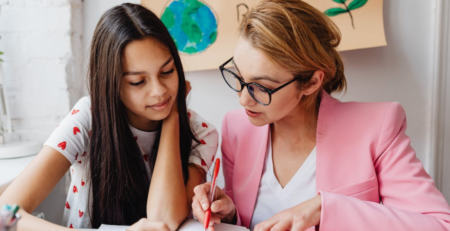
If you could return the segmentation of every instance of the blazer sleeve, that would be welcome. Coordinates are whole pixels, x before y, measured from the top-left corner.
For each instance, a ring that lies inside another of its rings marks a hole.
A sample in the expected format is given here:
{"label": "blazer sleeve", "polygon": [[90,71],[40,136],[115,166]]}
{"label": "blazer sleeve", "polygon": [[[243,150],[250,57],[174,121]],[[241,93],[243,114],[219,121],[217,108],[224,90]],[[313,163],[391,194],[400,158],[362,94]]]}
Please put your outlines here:
{"label": "blazer sleeve", "polygon": [[[233,140],[231,140],[229,134],[228,122],[229,113],[225,115],[222,125],[222,139],[221,148],[223,164],[223,172],[225,184],[224,191],[234,202],[233,187],[233,176],[235,156],[236,151],[232,148],[236,146],[236,144],[232,145]],[[239,213],[236,205],[235,204],[236,209],[236,213],[237,221],[236,225],[242,225]]]}
{"label": "blazer sleeve", "polygon": [[381,203],[363,201],[353,197],[327,192],[319,192],[322,197],[322,207],[320,227],[320,231],[361,230],[371,231],[380,230],[400,230],[419,231],[428,230],[439,231],[450,230],[450,209],[446,200],[435,186],[434,182],[424,169],[410,144],[410,138],[405,134],[406,126],[406,118],[404,110],[400,104],[392,103],[387,109],[385,117],[380,133],[379,139],[374,158],[374,165],[378,179]]}

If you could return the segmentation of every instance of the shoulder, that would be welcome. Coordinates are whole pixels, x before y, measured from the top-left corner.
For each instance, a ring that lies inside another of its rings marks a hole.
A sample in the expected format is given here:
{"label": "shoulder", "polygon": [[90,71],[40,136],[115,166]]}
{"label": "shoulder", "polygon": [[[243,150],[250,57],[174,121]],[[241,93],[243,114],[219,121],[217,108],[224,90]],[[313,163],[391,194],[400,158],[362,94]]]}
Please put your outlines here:
{"label": "shoulder", "polygon": [[225,136],[246,136],[263,131],[267,129],[267,125],[259,127],[252,124],[249,119],[247,114],[245,113],[245,109],[237,109],[239,110],[234,110],[227,113],[224,118],[222,124],[222,134]]}
{"label": "shoulder", "polygon": [[197,135],[199,135],[199,133],[204,133],[205,131],[214,132],[212,131],[217,131],[216,127],[211,123],[194,111],[190,109],[188,109],[188,114],[191,127],[196,134]]}
{"label": "shoulder", "polygon": [[354,124],[363,123],[377,124],[384,123],[386,119],[389,120],[395,118],[401,119],[405,117],[405,112],[403,108],[400,103],[396,102],[339,102],[327,109],[326,106],[321,107],[319,113],[319,118],[321,113],[331,115],[337,120],[343,122],[348,121]]}
{"label": "shoulder", "polygon": [[196,137],[200,143],[193,141],[192,145],[193,149],[189,158],[189,162],[201,166],[207,173],[209,168],[212,164],[216,153],[218,148],[219,138],[218,132],[214,125],[209,122],[202,117],[193,110],[188,109],[188,115],[190,120],[190,124],[193,132]]}

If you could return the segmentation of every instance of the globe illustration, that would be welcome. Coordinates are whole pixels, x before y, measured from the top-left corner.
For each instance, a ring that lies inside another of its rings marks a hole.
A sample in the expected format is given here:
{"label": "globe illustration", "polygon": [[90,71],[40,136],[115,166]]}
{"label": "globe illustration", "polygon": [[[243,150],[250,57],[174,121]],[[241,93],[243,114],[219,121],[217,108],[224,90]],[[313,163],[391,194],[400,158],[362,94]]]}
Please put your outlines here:
{"label": "globe illustration", "polygon": [[204,51],[216,41],[217,35],[217,20],[216,16],[210,7],[209,7],[202,2],[197,0],[174,0],[167,4],[161,17],[162,21],[167,28],[177,47],[180,52],[192,55]]}

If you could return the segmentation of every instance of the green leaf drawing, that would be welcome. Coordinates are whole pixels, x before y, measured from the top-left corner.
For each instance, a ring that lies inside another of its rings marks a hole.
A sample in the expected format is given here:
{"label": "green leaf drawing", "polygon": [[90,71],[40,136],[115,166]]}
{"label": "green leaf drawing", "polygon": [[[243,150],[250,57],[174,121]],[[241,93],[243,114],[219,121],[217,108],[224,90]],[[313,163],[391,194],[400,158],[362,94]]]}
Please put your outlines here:
{"label": "green leaf drawing", "polygon": [[354,0],[349,4],[348,9],[350,10],[354,10],[359,8],[363,6],[367,3],[368,0]]}
{"label": "green leaf drawing", "polygon": [[0,55],[3,55],[4,53],[0,51]]}
{"label": "green leaf drawing", "polygon": [[331,8],[325,11],[324,14],[330,17],[338,15],[344,13],[348,13],[350,17],[353,29],[354,28],[355,29],[354,23],[353,16],[351,12],[353,10],[360,8],[366,4],[368,0],[353,0],[347,7],[346,1],[348,0],[332,0],[335,2],[344,5],[345,9],[337,7]]}
{"label": "green leaf drawing", "polygon": [[327,10],[323,13],[326,15],[330,17],[333,16],[340,15],[338,14],[346,13],[347,11],[346,9],[338,8],[331,8]]}

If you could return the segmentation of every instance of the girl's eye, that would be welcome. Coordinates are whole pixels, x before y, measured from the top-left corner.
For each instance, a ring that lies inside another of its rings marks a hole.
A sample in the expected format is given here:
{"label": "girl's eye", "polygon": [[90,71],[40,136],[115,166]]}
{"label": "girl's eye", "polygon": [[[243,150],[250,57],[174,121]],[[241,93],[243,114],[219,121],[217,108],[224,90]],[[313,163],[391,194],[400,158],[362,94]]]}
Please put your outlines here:
{"label": "girl's eye", "polygon": [[174,69],[172,69],[166,72],[161,72],[161,74],[166,75],[170,74],[174,72]]}
{"label": "girl's eye", "polygon": [[143,83],[144,81],[143,79],[142,81],[135,83],[130,83],[131,85],[136,86],[137,86]]}

